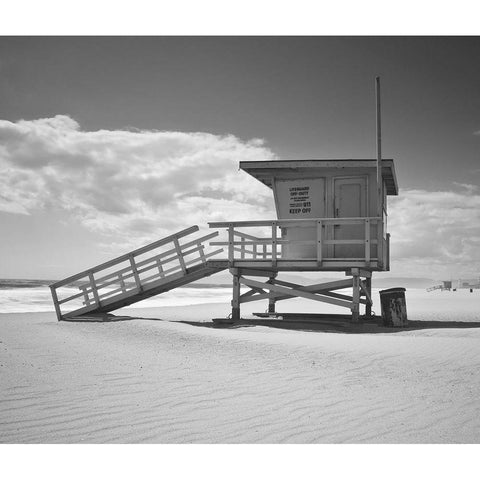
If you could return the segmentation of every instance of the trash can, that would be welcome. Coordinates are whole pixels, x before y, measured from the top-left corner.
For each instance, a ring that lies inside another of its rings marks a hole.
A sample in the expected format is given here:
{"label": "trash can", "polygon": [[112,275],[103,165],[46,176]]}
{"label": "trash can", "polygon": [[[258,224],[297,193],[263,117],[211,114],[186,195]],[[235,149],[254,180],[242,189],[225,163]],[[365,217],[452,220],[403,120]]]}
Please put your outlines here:
{"label": "trash can", "polygon": [[398,327],[407,326],[408,323],[407,316],[405,294],[406,289],[401,287],[393,288],[380,291],[381,314],[384,325]]}

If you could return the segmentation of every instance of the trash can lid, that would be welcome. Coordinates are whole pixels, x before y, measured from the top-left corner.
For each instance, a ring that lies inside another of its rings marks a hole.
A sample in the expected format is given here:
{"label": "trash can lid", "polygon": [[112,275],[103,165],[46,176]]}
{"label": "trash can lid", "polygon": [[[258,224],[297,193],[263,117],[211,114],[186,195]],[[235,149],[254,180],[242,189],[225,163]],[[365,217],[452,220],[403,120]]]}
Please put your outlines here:
{"label": "trash can lid", "polygon": [[406,288],[400,287],[394,287],[389,289],[381,290],[379,292],[380,294],[383,293],[403,292],[407,291],[406,290]]}

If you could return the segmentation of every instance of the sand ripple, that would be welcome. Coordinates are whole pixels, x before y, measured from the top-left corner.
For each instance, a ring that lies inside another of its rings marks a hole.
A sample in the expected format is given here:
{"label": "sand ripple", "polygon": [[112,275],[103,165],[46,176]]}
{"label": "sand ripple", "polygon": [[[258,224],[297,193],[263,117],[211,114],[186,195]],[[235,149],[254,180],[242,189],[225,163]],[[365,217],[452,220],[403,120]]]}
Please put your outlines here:
{"label": "sand ripple", "polygon": [[167,443],[247,443],[452,442],[478,443],[480,439],[480,375],[480,329],[424,330],[360,335],[273,329],[266,327],[215,329],[167,321],[139,320],[107,323],[56,323],[51,314],[24,315],[16,314],[2,318],[0,353],[0,441],[4,443],[127,443],[144,442]]}

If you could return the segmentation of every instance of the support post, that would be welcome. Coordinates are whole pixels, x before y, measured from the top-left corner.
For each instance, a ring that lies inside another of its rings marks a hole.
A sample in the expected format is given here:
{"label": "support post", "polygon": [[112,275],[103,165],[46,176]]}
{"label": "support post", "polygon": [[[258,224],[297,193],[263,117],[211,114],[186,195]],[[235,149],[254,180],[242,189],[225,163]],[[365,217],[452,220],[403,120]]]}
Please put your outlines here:
{"label": "support post", "polygon": [[352,271],[353,281],[352,304],[351,310],[352,312],[352,323],[359,323],[359,315],[360,293],[360,279],[359,272],[357,268],[353,268]]}
{"label": "support post", "polygon": [[[268,312],[269,313],[275,313],[276,297],[275,292],[271,291],[270,291],[269,295]],[[276,277],[277,276],[273,276],[269,278],[268,283],[273,284]]]}
{"label": "support post", "polygon": [[232,272],[233,277],[233,281],[232,302],[231,301],[232,309],[232,315],[231,317],[234,322],[240,320],[240,282],[239,280],[240,276],[237,271]]}
{"label": "support post", "polygon": [[[372,303],[368,301],[368,298],[367,301],[365,309],[365,315],[368,320],[372,317]],[[370,298],[372,298],[371,291],[371,277],[367,277],[365,280],[365,285]]]}

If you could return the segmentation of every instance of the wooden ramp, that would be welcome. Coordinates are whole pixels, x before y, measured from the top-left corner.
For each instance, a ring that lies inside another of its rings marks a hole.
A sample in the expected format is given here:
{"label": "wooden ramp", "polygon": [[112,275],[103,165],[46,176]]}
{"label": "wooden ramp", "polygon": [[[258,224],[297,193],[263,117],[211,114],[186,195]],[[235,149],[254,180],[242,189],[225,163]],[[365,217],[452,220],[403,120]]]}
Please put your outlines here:
{"label": "wooden ramp", "polygon": [[194,226],[170,236],[50,285],[53,300],[58,320],[75,319],[83,315],[109,312],[209,276],[228,267],[228,263],[209,259],[220,253],[223,249],[208,251],[205,242],[217,236],[219,232],[213,232],[205,236],[191,240],[186,237],[199,230],[198,226]]}

